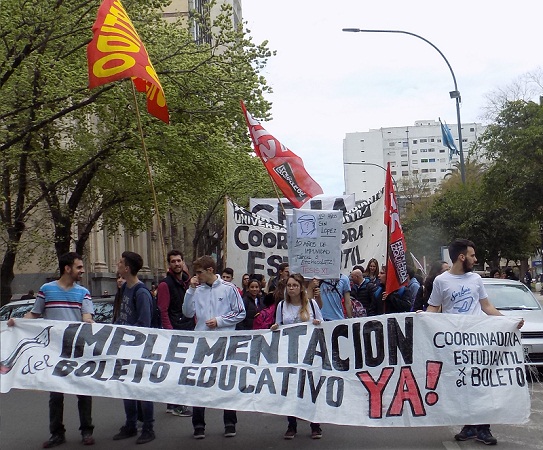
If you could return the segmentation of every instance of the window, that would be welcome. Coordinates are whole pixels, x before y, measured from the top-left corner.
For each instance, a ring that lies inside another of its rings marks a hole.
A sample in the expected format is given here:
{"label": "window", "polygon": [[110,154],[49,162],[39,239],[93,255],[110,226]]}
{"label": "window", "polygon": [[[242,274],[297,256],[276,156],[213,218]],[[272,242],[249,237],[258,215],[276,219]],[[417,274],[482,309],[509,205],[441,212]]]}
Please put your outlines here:
{"label": "window", "polygon": [[430,142],[434,142],[436,140],[434,138],[430,138]]}
{"label": "window", "polygon": [[445,173],[443,172],[447,172],[447,169],[442,168],[441,170],[440,168],[440,172]]}
{"label": "window", "polygon": [[444,149],[439,149],[439,153],[445,153],[446,150]]}
{"label": "window", "polygon": [[418,160],[413,160],[411,161],[412,165],[414,165],[418,164]]}
{"label": "window", "polygon": [[428,180],[432,183],[435,183],[437,181],[436,178],[430,178],[430,180]]}
{"label": "window", "polygon": [[422,160],[421,158],[421,163],[427,163],[428,161],[428,159],[427,158],[423,158]]}
{"label": "window", "polygon": [[420,149],[420,152],[423,153],[427,153],[428,150],[426,149]]}
{"label": "window", "polygon": [[406,157],[408,156],[408,152],[406,151],[402,151],[401,153],[401,157]]}
{"label": "window", "polygon": [[414,169],[416,170],[412,170],[412,174],[414,174],[414,175],[418,174],[419,170],[418,172],[418,169]]}
{"label": "window", "polygon": [[389,154],[387,155],[391,156],[395,156],[396,155],[395,151],[392,151],[387,153]]}
{"label": "window", "polygon": [[391,167],[396,167],[396,163],[397,162],[394,161],[390,162]]}
{"label": "window", "polygon": [[441,163],[445,163],[446,162],[446,158],[440,158],[439,161]]}
{"label": "window", "polygon": [[475,130],[476,129],[472,127],[471,129],[470,127],[470,132],[474,132]]}
{"label": "window", "polygon": [[395,146],[395,142],[389,142],[389,147],[394,147]]}
{"label": "window", "polygon": [[435,148],[429,148],[428,151],[430,153],[435,152]]}
{"label": "window", "polygon": [[401,166],[403,167],[407,167],[408,165],[408,161],[401,161]]}
{"label": "window", "polygon": [[435,163],[436,159],[435,161],[435,158],[431,158],[427,161],[431,163]]}
{"label": "window", "polygon": [[428,169],[422,169],[421,173],[428,173]]}
{"label": "window", "polygon": [[418,152],[418,150],[414,149],[414,151],[413,149],[411,153],[413,154],[417,154]]}
{"label": "window", "polygon": [[417,144],[418,141],[415,139],[413,140],[413,144]]}
{"label": "window", "polygon": [[391,171],[391,175],[394,176],[398,173],[395,171]]}
{"label": "window", "polygon": [[420,139],[420,143],[426,143],[429,141],[426,139]]}
{"label": "window", "polygon": [[437,138],[436,141],[436,142],[441,143],[441,141],[442,143],[441,138]]}
{"label": "window", "polygon": [[408,148],[408,143],[409,142],[406,141],[402,142],[403,149],[404,148]]}
{"label": "window", "polygon": [[468,139],[467,138],[463,138],[462,141],[463,142],[468,142]]}
{"label": "window", "polygon": [[433,168],[428,171],[431,173],[436,173],[437,170],[434,168]]}
{"label": "window", "polygon": [[402,176],[405,177],[409,176],[409,172],[407,171],[402,171]]}

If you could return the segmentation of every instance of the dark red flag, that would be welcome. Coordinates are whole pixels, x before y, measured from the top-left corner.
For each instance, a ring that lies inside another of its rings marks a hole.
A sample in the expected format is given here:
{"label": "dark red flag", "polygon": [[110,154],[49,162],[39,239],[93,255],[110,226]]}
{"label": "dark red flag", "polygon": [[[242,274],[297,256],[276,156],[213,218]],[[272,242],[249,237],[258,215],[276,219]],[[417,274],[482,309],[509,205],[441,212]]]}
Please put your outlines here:
{"label": "dark red flag", "polygon": [[406,245],[403,230],[401,226],[398,206],[390,167],[390,163],[388,163],[387,168],[385,184],[385,195],[384,222],[387,228],[387,278],[385,292],[390,293],[398,289],[407,283]]}
{"label": "dark red flag", "polygon": [[256,153],[261,159],[272,179],[295,208],[300,208],[306,201],[319,194],[323,193],[322,189],[318,183],[316,183],[306,171],[302,159],[288,149],[262,127],[258,121],[257,122],[247,110],[242,100],[241,106],[243,110]]}

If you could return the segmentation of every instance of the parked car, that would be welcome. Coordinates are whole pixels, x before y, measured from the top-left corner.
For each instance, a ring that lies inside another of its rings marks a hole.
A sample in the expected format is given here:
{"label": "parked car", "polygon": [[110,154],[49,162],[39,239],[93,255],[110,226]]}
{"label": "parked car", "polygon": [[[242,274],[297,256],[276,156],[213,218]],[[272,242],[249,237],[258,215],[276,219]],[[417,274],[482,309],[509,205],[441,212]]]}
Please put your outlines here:
{"label": "parked car", "polygon": [[503,315],[523,318],[525,322],[521,330],[521,338],[524,349],[526,363],[543,371],[543,310],[541,305],[530,290],[521,282],[507,279],[487,278],[483,278],[483,283],[487,292],[490,301]]}
{"label": "parked car", "polygon": [[[93,317],[95,322],[100,323],[112,323],[113,311],[114,296],[101,296],[92,298],[95,312]],[[12,301],[0,308],[0,321],[4,321],[10,318],[22,318],[26,313],[32,309],[35,299],[30,299],[28,300],[22,300]]]}

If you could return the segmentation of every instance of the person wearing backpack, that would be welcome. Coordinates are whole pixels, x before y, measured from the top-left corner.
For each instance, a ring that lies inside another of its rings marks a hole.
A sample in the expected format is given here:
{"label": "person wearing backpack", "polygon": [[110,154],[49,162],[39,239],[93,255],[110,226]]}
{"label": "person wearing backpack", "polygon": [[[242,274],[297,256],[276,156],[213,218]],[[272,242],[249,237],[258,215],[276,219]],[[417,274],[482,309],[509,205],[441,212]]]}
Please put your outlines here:
{"label": "person wearing backpack", "polygon": [[[190,276],[186,270],[183,255],[181,251],[174,249],[168,252],[167,257],[169,267],[166,277],[159,283],[158,288],[157,302],[160,313],[162,328],[167,329],[194,331],[195,323],[194,318],[188,318],[183,315],[182,308],[186,292],[189,286]],[[192,416],[192,412],[187,406],[178,404],[169,404],[168,402],[166,412],[181,417],[188,417]]]}
{"label": "person wearing backpack", "polygon": [[[285,299],[278,304],[276,310],[276,321],[271,327],[272,332],[278,330],[279,325],[284,325],[303,322],[311,322],[315,325],[319,325],[323,320],[322,314],[315,299],[309,299],[306,291],[304,287],[304,277],[300,274],[290,274],[287,280]],[[288,416],[288,427],[286,432],[284,438],[289,440],[294,438],[297,432],[297,418],[293,416]],[[322,436],[322,431],[319,423],[310,423],[312,439],[320,439]]]}
{"label": "person wearing backpack", "polygon": [[[119,314],[115,321],[115,325],[127,325],[143,327],[151,327],[153,304],[151,293],[138,278],[137,274],[143,266],[143,259],[139,254],[129,251],[125,251],[117,265],[118,274],[126,280],[121,289],[121,298]],[[154,407],[153,402],[124,399],[124,405],[126,420],[125,424],[121,427],[119,433],[114,436],[113,440],[126,439],[137,435],[138,403],[140,403],[143,422],[141,435],[137,438],[136,443],[141,444],[147,443],[155,439],[154,426]]]}
{"label": "person wearing backpack", "polygon": [[362,270],[358,269],[354,269],[350,274],[351,284],[351,290],[350,294],[352,305],[352,317],[366,317],[368,314],[368,310],[370,306],[371,302],[369,286],[371,284],[369,277],[364,277]]}
{"label": "person wearing backpack", "polygon": [[[348,277],[341,273],[339,279],[332,279],[318,280],[319,285],[319,289],[316,289],[315,299],[321,307],[323,316],[325,321],[342,320],[345,318],[352,318],[352,306],[350,294],[350,281]],[[346,314],[342,311],[345,306]]]}

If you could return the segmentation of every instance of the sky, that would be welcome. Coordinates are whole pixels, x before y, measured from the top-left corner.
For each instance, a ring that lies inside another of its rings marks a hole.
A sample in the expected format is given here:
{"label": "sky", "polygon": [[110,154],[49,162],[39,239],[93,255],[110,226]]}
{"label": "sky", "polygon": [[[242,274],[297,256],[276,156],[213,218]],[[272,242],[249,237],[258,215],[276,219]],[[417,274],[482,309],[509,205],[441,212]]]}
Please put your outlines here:
{"label": "sky", "polygon": [[453,69],[462,98],[461,122],[484,122],[482,117],[487,95],[499,88],[505,88],[524,74],[543,67],[541,40],[542,0],[520,0],[514,3],[494,0],[460,0],[444,2],[421,0],[334,0],[242,0],[243,18],[255,44],[267,40],[269,48],[277,52],[262,73],[274,91],[266,97],[272,104],[272,120],[261,123],[272,135],[303,159],[307,171],[322,187],[326,195],[343,195],[343,140],[346,133],[368,131],[375,128],[414,125],[415,120],[436,120],[440,117],[451,126],[457,123],[455,101],[448,95],[454,88],[453,78],[443,58],[427,43],[413,36],[389,33],[345,33],[342,28],[386,29],[407,31],[424,37],[441,50]]}

